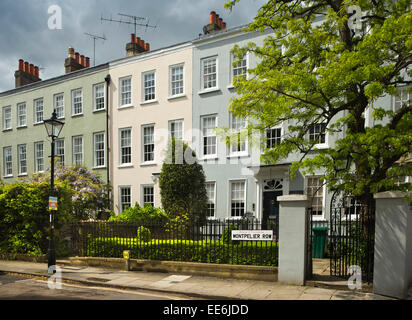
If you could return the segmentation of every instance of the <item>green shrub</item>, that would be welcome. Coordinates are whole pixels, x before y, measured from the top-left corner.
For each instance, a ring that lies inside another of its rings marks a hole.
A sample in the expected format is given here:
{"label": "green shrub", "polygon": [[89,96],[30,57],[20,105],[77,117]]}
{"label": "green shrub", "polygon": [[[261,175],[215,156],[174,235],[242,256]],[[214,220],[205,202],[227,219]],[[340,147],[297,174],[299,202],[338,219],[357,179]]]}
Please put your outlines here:
{"label": "green shrub", "polygon": [[151,241],[152,237],[151,236],[151,232],[149,229],[142,226],[139,226],[137,230],[137,237],[138,241],[143,242],[147,242]]}
{"label": "green shrub", "polygon": [[233,230],[238,230],[239,228],[235,225],[231,225],[233,224],[226,226],[223,235],[223,241],[224,243],[233,244],[235,245],[239,243],[239,241],[232,241],[231,232]]}
{"label": "green shrub", "polygon": [[90,240],[87,246],[87,255],[97,257],[110,257],[121,258],[123,250],[130,250],[132,259],[160,260],[165,261],[179,261],[209,263],[268,266],[277,266],[278,262],[278,244],[273,242],[265,242],[239,241],[239,245],[235,246],[219,241],[162,240],[154,239],[148,242],[140,243],[136,240],[117,238],[96,238]]}
{"label": "green shrub", "polygon": [[144,207],[140,207],[138,203],[136,202],[134,207],[130,207],[125,210],[118,215],[115,215],[113,212],[108,221],[128,222],[135,223],[148,222],[152,223],[154,222],[159,224],[163,224],[170,220],[168,216],[163,209],[159,208],[155,208],[149,204],[145,204]]}

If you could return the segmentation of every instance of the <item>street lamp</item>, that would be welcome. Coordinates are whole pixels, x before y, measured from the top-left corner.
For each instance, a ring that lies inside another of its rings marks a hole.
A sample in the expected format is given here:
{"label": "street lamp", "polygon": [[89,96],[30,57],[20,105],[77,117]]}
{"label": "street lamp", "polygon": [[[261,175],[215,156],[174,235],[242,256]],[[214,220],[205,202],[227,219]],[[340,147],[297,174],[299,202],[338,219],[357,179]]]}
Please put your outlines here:
{"label": "street lamp", "polygon": [[[64,125],[64,122],[58,120],[57,117],[56,111],[54,110],[50,119],[43,121],[48,135],[52,139],[51,146],[51,181],[50,185],[51,189],[51,196],[55,195],[54,194],[54,168],[55,146],[55,141],[58,137]],[[51,209],[50,211],[50,236],[48,254],[48,272],[50,272],[50,267],[56,265],[55,249],[53,232],[54,226],[54,218]],[[53,272],[55,272],[55,268]]]}

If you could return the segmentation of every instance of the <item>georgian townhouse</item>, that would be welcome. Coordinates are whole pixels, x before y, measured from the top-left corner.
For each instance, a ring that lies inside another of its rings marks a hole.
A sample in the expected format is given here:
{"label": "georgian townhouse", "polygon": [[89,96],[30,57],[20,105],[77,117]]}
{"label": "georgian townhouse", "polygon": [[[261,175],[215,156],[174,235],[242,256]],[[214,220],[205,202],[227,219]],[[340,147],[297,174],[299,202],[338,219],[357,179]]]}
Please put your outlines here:
{"label": "georgian townhouse", "polygon": [[39,67],[19,59],[18,69],[15,73],[15,89],[0,93],[1,122],[0,141],[0,150],[1,154],[0,165],[2,182],[8,183],[31,174],[45,171],[50,164],[51,142],[42,121],[51,118],[54,109],[59,119],[65,123],[55,145],[55,153],[58,161],[63,164],[68,165],[76,164],[83,165],[99,175],[104,183],[107,179],[107,144],[106,87],[105,78],[108,73],[108,65],[104,64],[91,68],[89,58],[82,56],[70,46],[68,57],[64,60],[65,74],[60,76],[42,81],[39,77]]}
{"label": "georgian townhouse", "polygon": [[111,122],[111,147],[114,155],[112,160],[113,166],[112,177],[114,212],[119,213],[129,206],[133,206],[137,203],[142,206],[147,203],[157,207],[161,206],[160,192],[158,180],[163,162],[165,149],[169,138],[173,136],[182,139],[190,144],[191,140],[192,116],[192,48],[191,41],[151,51],[149,45],[132,33],[131,42],[126,45],[126,57],[110,63],[110,70],[111,82],[110,88]]}

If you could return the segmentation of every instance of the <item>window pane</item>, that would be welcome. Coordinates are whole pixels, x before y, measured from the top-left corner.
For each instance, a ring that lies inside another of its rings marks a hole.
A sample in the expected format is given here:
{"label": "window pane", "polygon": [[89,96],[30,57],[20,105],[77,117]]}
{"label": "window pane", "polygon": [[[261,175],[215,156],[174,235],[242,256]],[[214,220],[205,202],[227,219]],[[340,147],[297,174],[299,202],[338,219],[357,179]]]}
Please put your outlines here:
{"label": "window pane", "polygon": [[245,211],[245,183],[244,181],[242,182],[232,182],[231,185],[231,216],[234,217],[238,217],[244,215]]}
{"label": "window pane", "polygon": [[216,209],[215,200],[215,182],[208,182],[205,184],[208,198],[208,205],[207,216],[210,217],[214,217],[215,215],[215,207]]}
{"label": "window pane", "polygon": [[149,73],[144,75],[144,101],[154,100],[155,98],[155,73]]}
{"label": "window pane", "polygon": [[171,84],[171,93],[172,97],[174,95],[183,94],[184,90],[183,73],[183,66],[177,66],[171,68],[171,80],[170,78]]}
{"label": "window pane", "polygon": [[131,191],[130,187],[121,187],[120,190],[120,206],[122,212],[131,206]]}
{"label": "window pane", "polygon": [[35,170],[36,172],[40,172],[44,171],[44,155],[43,142],[39,142],[35,143]]}
{"label": "window pane", "polygon": [[94,159],[95,163],[93,164],[97,167],[100,167],[105,165],[104,144],[104,133],[98,133],[94,135]]}
{"label": "window pane", "polygon": [[120,82],[121,104],[122,105],[126,105],[131,104],[131,78],[125,78],[127,79],[121,79]]}
{"label": "window pane", "polygon": [[317,216],[322,216],[323,212],[323,209],[322,205],[323,201],[323,188],[321,180],[317,177],[309,177],[307,181],[307,194],[309,198],[310,201],[312,201],[312,215]]}
{"label": "window pane", "polygon": [[63,94],[58,94],[60,95],[55,95],[54,100],[54,108],[56,111],[57,117],[59,118],[63,118],[64,116],[64,98]]}
{"label": "window pane", "polygon": [[43,99],[39,99],[34,101],[35,119],[35,123],[39,123],[43,122]]}
{"label": "window pane", "polygon": [[267,148],[273,148],[281,143],[281,128],[273,128],[275,129],[271,129],[267,130]]}
{"label": "window pane", "polygon": [[73,111],[73,115],[75,115],[82,114],[83,110],[82,109],[82,91],[81,89],[77,89],[77,90],[72,91],[72,95]]}
{"label": "window pane", "polygon": [[145,204],[149,204],[153,206],[154,206],[154,187],[152,186],[146,186],[144,187],[143,188],[143,205]]}
{"label": "window pane", "polygon": [[143,130],[143,137],[144,153],[144,157],[143,162],[150,161],[154,161],[154,146],[155,148],[154,141],[154,126],[150,126],[148,127],[144,127]]}
{"label": "window pane", "polygon": [[22,104],[20,104],[17,106],[18,110],[18,126],[26,126],[26,104],[24,103]]}
{"label": "window pane", "polygon": [[217,82],[216,63],[216,58],[210,58],[212,59],[207,59],[203,60],[203,89],[213,88],[217,86]]}
{"label": "window pane", "polygon": [[83,139],[80,135],[79,137],[73,137],[73,164],[76,165],[82,165],[83,159]]}
{"label": "window pane", "polygon": [[65,159],[65,143],[64,139],[59,139],[55,141],[55,152],[57,159],[57,163],[61,165],[64,165]]}
{"label": "window pane", "polygon": [[131,129],[125,129],[120,131],[120,146],[121,150],[120,151],[121,157],[120,162],[121,160],[121,164],[126,164],[131,163]]}
{"label": "window pane", "polygon": [[4,165],[4,175],[7,176],[13,175],[12,174],[12,147],[6,147],[3,149]]}
{"label": "window pane", "polygon": [[104,99],[105,91],[104,93],[105,85],[103,84],[99,84],[94,86],[94,96],[95,102],[94,106],[95,110],[100,110],[105,109],[105,103]]}
{"label": "window pane", "polygon": [[210,117],[206,117],[202,118],[202,123],[203,145],[203,154],[206,155],[212,155],[216,154],[217,150],[216,139],[216,132],[215,134],[214,129],[216,126],[216,119],[215,115]]}
{"label": "window pane", "polygon": [[18,154],[19,170],[19,174],[26,174],[27,172],[27,166],[26,149],[26,145],[19,145],[18,148]]}

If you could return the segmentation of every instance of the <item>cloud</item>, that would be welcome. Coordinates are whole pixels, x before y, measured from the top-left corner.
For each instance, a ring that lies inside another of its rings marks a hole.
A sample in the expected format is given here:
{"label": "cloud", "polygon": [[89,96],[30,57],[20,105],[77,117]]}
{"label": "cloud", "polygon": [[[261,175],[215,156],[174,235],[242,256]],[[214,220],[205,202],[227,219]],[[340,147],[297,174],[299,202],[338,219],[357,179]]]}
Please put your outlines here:
{"label": "cloud", "polygon": [[[150,25],[156,25],[156,29],[138,26],[136,34],[151,44],[151,49],[155,49],[194,39],[201,33],[203,26],[209,22],[209,11],[216,11],[227,24],[228,28],[246,24],[252,21],[258,10],[266,0],[243,0],[231,11],[224,9],[225,0],[119,0],[115,1],[111,0],[49,0],[45,1],[35,0],[1,0],[0,5],[0,40],[1,46],[0,73],[0,92],[14,88],[14,72],[17,68],[18,59],[23,59],[41,67],[40,75],[43,80],[64,74],[64,62],[69,45],[73,46],[80,53],[90,57],[93,66],[93,40],[84,33],[89,33],[101,36],[105,35],[108,41],[96,40],[96,64],[108,62],[125,56],[125,46],[134,30],[132,25],[101,21],[101,17],[108,18],[128,20],[119,16],[118,12],[148,18]],[[49,30],[47,22],[50,16],[47,11],[50,5],[59,5],[62,10],[62,30]]]}

